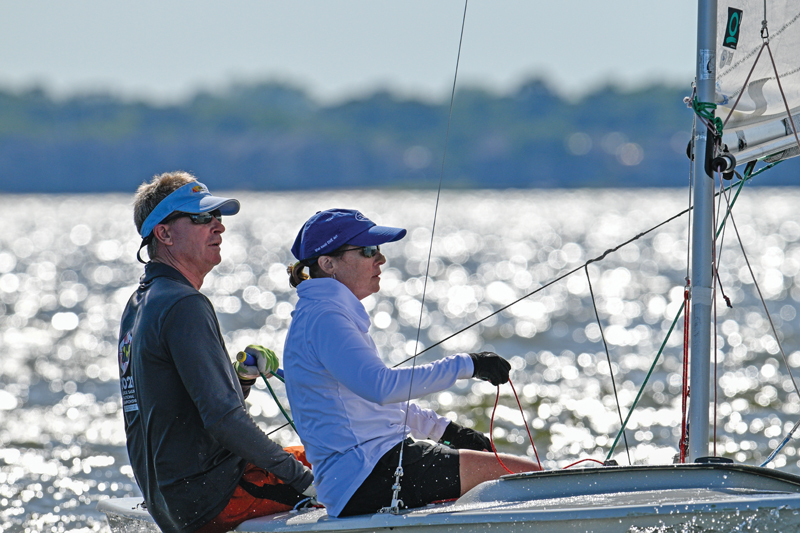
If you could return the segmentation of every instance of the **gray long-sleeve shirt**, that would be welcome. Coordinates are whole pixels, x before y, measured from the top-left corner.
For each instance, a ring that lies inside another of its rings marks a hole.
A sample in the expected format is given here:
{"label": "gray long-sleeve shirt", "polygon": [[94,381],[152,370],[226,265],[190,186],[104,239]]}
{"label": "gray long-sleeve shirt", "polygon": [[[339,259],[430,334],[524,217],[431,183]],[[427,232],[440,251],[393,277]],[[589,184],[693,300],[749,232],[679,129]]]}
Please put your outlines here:
{"label": "gray long-sleeve shirt", "polygon": [[248,462],[270,471],[299,492],[305,490],[313,480],[310,471],[260,430],[246,411],[243,392],[226,350],[215,313],[209,300],[192,286],[178,271],[166,264],[148,263],[140,285],[127,304],[121,320],[119,352],[119,368],[128,451],[133,470],[150,512],[164,532],[188,532],[196,530],[220,513],[233,493]]}

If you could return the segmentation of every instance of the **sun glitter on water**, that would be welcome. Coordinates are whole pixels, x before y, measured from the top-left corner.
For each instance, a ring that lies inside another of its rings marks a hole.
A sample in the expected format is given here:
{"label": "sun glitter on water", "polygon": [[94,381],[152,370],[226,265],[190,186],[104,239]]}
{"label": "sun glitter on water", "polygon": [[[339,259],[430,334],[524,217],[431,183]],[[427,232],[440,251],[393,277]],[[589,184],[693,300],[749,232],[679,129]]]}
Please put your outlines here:
{"label": "sun glitter on water", "polygon": [[[373,319],[373,336],[387,364],[396,364],[686,207],[684,191],[592,191],[445,191],[441,200],[424,305],[422,299],[435,197],[429,192],[233,193],[242,201],[242,213],[224,219],[223,262],[207,277],[203,290],[216,306],[231,353],[252,342],[272,346],[280,353],[296,298],[286,278],[289,248],[301,223],[315,211],[333,207],[357,208],[379,223],[409,228],[406,239],[387,245],[381,292],[363,301]],[[3,197],[5,230],[0,236],[0,528],[4,531],[95,531],[107,528],[94,507],[98,499],[138,494],[128,463],[120,411],[116,350],[119,316],[143,269],[134,259],[138,244],[128,195]],[[423,364],[450,352],[493,349],[511,360],[513,377],[545,468],[557,468],[582,457],[604,458],[620,426],[607,363],[584,272],[580,271],[423,354]],[[741,462],[759,464],[800,416],[800,403],[789,400],[793,388],[737,245],[728,234],[721,256],[720,279],[735,308],[718,307],[718,359],[719,363],[718,452]],[[681,302],[686,266],[686,220],[680,219],[588,267],[624,414],[628,409]],[[797,311],[800,299],[800,190],[749,190],[736,208],[737,223],[793,368],[800,366]],[[633,462],[669,463],[675,453],[680,416],[681,331],[675,332],[626,433]],[[422,399],[422,403],[467,425],[488,432],[495,387],[465,379],[450,390]],[[500,450],[533,454],[511,391],[502,389],[493,437]],[[279,411],[267,394],[253,392],[249,411],[265,430],[272,431],[284,424]],[[791,442],[773,466],[798,473],[797,449]],[[271,436],[284,445],[300,443],[290,429],[280,429]],[[614,456],[623,465],[629,460],[622,444]],[[421,311],[423,330],[418,346],[415,341]]]}

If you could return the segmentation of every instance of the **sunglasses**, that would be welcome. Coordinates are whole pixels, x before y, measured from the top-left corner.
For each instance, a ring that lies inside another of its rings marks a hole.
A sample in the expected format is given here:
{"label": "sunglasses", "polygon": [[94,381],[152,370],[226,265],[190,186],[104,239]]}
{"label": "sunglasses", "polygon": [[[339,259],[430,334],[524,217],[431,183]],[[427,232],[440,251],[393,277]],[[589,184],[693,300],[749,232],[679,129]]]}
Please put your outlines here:
{"label": "sunglasses", "polygon": [[361,255],[366,258],[373,258],[376,254],[380,252],[380,246],[365,246],[363,247],[355,247],[341,250],[342,253],[350,251],[354,251],[356,250],[360,251]]}
{"label": "sunglasses", "polygon": [[161,224],[165,224],[182,217],[189,217],[193,224],[202,225],[209,224],[212,220],[214,218],[221,222],[222,220],[222,216],[220,210],[213,210],[215,211],[195,214],[179,212],[174,212],[162,221]]}

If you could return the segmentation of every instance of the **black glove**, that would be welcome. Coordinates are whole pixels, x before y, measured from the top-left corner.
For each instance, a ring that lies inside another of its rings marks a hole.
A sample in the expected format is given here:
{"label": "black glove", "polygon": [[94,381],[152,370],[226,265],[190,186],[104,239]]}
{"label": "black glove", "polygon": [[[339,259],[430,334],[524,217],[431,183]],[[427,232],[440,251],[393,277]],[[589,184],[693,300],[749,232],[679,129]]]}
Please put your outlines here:
{"label": "black glove", "polygon": [[474,372],[473,377],[487,381],[496,386],[509,382],[509,374],[511,367],[510,363],[498,355],[492,352],[481,352],[479,353],[469,353],[474,365]]}
{"label": "black glove", "polygon": [[467,449],[479,451],[488,450],[492,450],[491,441],[483,434],[472,429],[460,426],[454,422],[450,422],[446,428],[439,442],[456,449]]}

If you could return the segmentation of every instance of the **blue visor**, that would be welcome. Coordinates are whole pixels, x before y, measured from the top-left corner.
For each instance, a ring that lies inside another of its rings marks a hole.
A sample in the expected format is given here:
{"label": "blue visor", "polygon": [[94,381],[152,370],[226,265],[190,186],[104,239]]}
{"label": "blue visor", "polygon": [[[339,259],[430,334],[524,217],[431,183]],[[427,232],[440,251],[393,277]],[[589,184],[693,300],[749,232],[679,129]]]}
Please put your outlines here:
{"label": "blue visor", "polygon": [[229,216],[238,213],[241,207],[238,200],[214,196],[210,193],[205,185],[199,182],[190,182],[174,191],[160,202],[145,220],[141,227],[140,234],[143,239],[151,235],[153,228],[173,212],[179,212],[195,214],[219,210],[222,215]]}

